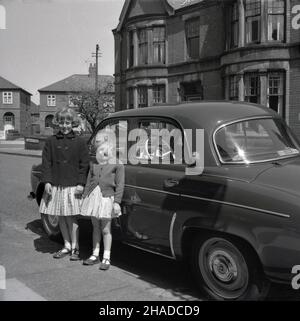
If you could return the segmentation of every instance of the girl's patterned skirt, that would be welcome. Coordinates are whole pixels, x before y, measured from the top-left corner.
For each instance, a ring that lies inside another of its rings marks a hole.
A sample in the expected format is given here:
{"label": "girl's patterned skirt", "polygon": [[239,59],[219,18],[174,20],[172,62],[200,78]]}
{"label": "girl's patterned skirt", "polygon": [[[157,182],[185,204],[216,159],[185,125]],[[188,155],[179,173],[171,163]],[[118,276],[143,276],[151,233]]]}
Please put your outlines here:
{"label": "girl's patterned skirt", "polygon": [[113,210],[114,198],[113,196],[109,197],[103,197],[103,196],[100,188],[98,184],[88,196],[83,199],[83,201],[81,211],[81,215],[86,216],[94,217],[98,219],[111,219],[120,215],[115,215]]}
{"label": "girl's patterned skirt", "polygon": [[68,187],[56,186],[52,186],[52,196],[48,195],[45,190],[40,204],[40,213],[51,215],[62,216],[68,216],[79,215],[80,211],[81,199],[76,197],[74,193],[76,189],[76,186]]}

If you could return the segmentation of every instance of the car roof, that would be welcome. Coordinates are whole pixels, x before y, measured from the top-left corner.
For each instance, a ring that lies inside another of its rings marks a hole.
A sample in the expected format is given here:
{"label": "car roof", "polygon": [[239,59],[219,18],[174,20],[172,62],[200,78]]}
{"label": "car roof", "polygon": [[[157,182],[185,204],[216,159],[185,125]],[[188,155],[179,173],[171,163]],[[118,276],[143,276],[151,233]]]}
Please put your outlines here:
{"label": "car roof", "polygon": [[224,123],[240,119],[252,117],[265,117],[263,116],[279,117],[279,115],[270,109],[260,105],[237,101],[202,101],[204,102],[183,103],[176,105],[166,105],[151,107],[126,110],[114,113],[109,117],[124,117],[145,116],[149,117],[153,116],[160,117],[166,117],[173,118],[181,123],[184,128],[201,128],[205,129],[209,132]]}

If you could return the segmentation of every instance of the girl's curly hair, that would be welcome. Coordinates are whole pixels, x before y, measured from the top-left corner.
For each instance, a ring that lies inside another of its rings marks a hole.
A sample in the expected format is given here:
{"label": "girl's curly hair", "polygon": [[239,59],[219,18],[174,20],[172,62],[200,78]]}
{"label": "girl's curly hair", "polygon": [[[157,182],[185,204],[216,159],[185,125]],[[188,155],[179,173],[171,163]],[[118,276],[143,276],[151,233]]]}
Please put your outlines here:
{"label": "girl's curly hair", "polygon": [[72,127],[77,127],[79,126],[81,122],[80,118],[74,109],[69,107],[66,107],[56,112],[52,121],[54,125],[58,126],[60,121],[63,119],[68,120],[72,122]]}

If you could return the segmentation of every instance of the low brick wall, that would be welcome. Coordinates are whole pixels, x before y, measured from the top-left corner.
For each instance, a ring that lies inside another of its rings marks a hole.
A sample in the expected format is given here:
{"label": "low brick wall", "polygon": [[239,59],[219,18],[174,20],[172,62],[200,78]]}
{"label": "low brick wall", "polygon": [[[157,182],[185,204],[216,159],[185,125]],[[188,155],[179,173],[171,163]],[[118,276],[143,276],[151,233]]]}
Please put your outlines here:
{"label": "low brick wall", "polygon": [[25,144],[25,149],[30,150],[42,150],[44,146],[45,142],[45,140],[48,138],[45,136],[28,136],[24,138]]}

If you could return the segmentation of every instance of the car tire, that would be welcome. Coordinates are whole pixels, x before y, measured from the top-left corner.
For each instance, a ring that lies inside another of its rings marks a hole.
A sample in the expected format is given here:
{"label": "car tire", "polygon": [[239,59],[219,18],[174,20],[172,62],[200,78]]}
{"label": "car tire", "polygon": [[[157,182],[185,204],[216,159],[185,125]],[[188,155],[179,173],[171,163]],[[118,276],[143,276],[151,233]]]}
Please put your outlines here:
{"label": "car tire", "polygon": [[49,215],[41,213],[41,220],[45,231],[50,238],[53,239],[57,240],[58,239],[62,236],[61,235],[60,229],[58,223],[58,216]]}
{"label": "car tire", "polygon": [[210,299],[217,300],[261,300],[265,298],[269,290],[270,284],[262,275],[255,261],[244,247],[228,238],[218,237],[197,237],[193,244],[191,259],[193,272],[196,279],[201,288]]}

